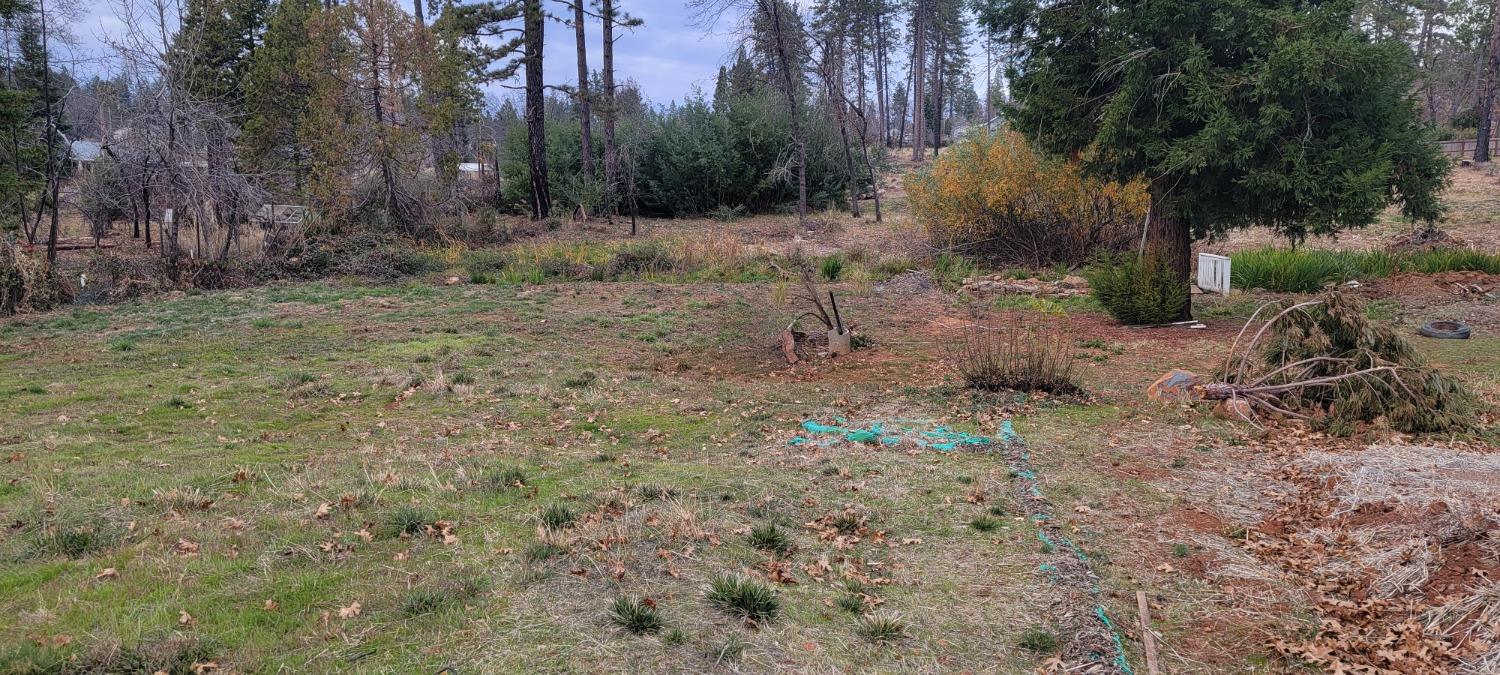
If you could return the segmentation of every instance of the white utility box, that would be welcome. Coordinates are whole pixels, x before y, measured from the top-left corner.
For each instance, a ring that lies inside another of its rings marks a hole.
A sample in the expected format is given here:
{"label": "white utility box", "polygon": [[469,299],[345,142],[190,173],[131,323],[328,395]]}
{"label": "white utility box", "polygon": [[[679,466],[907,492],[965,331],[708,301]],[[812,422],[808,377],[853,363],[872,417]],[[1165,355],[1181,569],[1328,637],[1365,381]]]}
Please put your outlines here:
{"label": "white utility box", "polygon": [[1200,253],[1198,261],[1197,286],[1205,292],[1218,292],[1226,296],[1230,295],[1231,277],[1231,262],[1230,257],[1207,253]]}

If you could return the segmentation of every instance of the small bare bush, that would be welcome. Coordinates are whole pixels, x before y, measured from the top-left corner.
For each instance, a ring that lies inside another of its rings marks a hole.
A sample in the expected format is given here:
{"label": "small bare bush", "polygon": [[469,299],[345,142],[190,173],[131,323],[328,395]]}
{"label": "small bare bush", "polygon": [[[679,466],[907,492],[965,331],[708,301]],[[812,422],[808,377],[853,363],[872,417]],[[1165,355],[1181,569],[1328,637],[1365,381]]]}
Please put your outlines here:
{"label": "small bare bush", "polygon": [[963,326],[949,345],[951,360],[968,388],[986,391],[1000,391],[1007,390],[1068,395],[1082,393],[1074,372],[1075,356],[1072,340],[1056,328],[1030,324],[1020,315],[1009,315],[998,320],[988,321],[976,318]]}

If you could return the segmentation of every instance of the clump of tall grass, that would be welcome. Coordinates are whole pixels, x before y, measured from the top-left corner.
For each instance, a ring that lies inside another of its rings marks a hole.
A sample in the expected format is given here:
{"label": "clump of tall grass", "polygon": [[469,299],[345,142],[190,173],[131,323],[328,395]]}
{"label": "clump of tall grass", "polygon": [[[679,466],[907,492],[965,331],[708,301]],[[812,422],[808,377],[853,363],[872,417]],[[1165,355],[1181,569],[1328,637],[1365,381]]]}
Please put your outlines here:
{"label": "clump of tall grass", "polygon": [[753,527],[748,536],[748,541],[754,548],[780,555],[785,555],[789,553],[795,548],[795,544],[788,532],[779,527],[774,523]]}
{"label": "clump of tall grass", "polygon": [[933,277],[944,288],[953,289],[962,284],[965,279],[977,275],[977,266],[973,260],[963,256],[950,253],[943,253],[934,258]]}
{"label": "clump of tall grass", "polygon": [[1360,279],[1382,278],[1405,272],[1433,274],[1456,271],[1473,271],[1500,275],[1500,256],[1469,249],[1437,249],[1394,253],[1385,251],[1341,251],[1266,247],[1237,252],[1232,255],[1231,273],[1233,286],[1244,288],[1259,288],[1280,292],[1312,293],[1334,284]]}
{"label": "clump of tall grass", "polygon": [[755,623],[768,623],[775,620],[780,610],[780,600],[769,586],[755,579],[737,574],[722,574],[714,577],[711,581],[707,595],[709,603],[725,612]]}
{"label": "clump of tall grass", "polygon": [[648,599],[625,596],[620,596],[615,599],[610,611],[610,617],[613,622],[631,633],[639,635],[659,632],[664,626],[664,621],[654,602]]}

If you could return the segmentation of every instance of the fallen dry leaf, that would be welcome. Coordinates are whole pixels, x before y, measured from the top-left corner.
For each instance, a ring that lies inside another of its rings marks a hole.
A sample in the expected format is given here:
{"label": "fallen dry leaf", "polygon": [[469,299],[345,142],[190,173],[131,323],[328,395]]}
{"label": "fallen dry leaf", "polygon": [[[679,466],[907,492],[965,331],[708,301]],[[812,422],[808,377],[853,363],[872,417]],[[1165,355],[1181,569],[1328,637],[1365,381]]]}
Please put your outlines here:
{"label": "fallen dry leaf", "polygon": [[187,626],[193,624],[195,620],[186,610],[180,610],[178,622],[181,625]]}
{"label": "fallen dry leaf", "polygon": [[362,610],[361,602],[355,601],[346,607],[340,608],[338,612],[340,618],[348,619],[360,615]]}

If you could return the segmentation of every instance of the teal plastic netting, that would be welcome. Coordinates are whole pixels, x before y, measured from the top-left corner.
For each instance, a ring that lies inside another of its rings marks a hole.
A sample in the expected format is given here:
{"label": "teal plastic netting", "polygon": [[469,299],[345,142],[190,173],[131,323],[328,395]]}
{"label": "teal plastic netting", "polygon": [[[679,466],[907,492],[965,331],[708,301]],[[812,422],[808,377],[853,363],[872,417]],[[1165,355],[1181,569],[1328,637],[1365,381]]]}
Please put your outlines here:
{"label": "teal plastic netting", "polygon": [[951,451],[962,448],[978,450],[985,449],[997,443],[993,438],[955,430],[929,421],[913,420],[876,421],[863,426],[852,425],[844,418],[834,417],[831,425],[808,419],[801,424],[802,432],[791,439],[788,444],[795,446],[814,445],[823,447],[846,443],[855,443],[891,447],[909,444],[916,447],[944,451]]}

